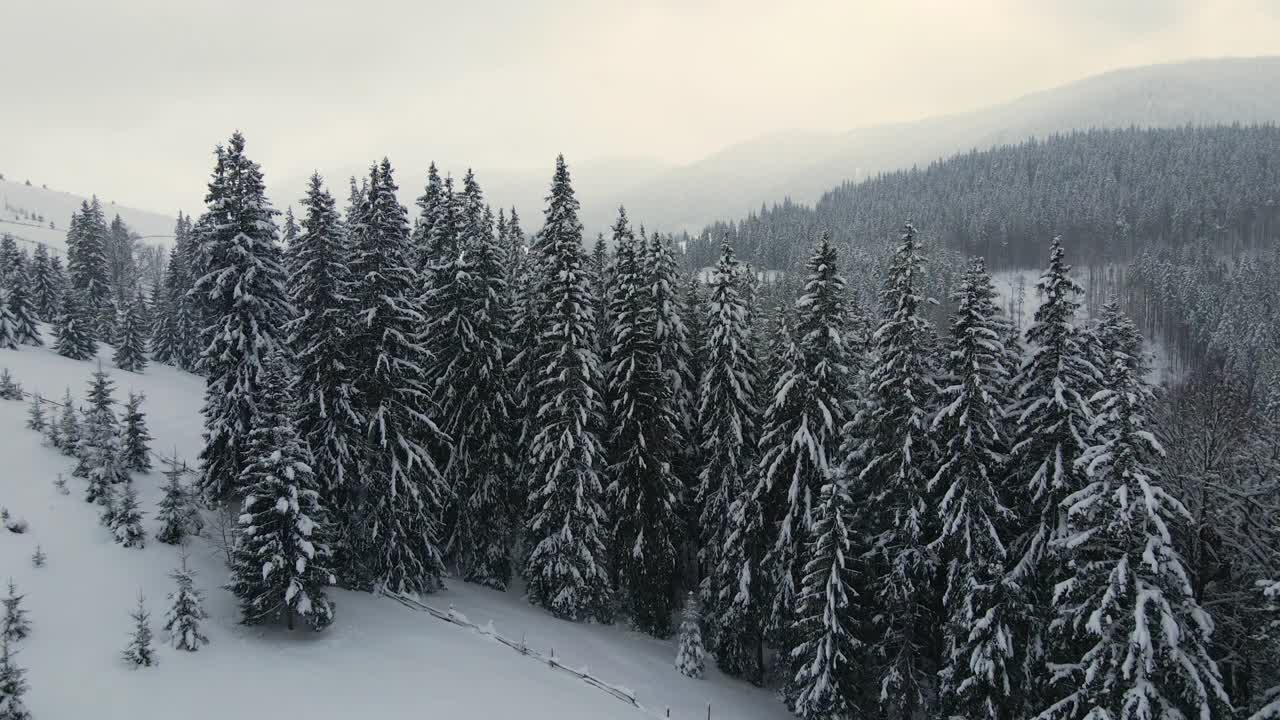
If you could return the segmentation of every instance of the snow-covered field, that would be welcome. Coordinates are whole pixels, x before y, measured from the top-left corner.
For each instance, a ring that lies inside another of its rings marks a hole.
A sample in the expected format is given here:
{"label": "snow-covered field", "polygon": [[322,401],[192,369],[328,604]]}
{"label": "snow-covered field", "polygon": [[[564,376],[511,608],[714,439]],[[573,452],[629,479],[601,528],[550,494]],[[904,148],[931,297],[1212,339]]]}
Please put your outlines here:
{"label": "snow-covered field", "polygon": [[[442,610],[451,604],[471,621],[517,640],[524,637],[529,647],[610,682],[633,690],[642,711],[573,676],[470,630],[410,609],[389,598],[335,590],[337,622],[323,633],[240,627],[235,599],[220,586],[227,576],[218,548],[199,538],[189,548],[211,618],[204,627],[212,643],[194,654],[169,649],[161,629],[179,549],[149,540],[145,549],[122,549],[97,522],[97,507],[83,501],[84,481],[70,477],[71,462],[24,427],[27,403],[0,400],[0,504],[31,525],[21,536],[0,530],[0,582],[11,576],[25,595],[34,631],[19,646],[18,663],[29,670],[27,704],[36,719],[126,718],[133,720],[293,717],[320,720],[360,718],[514,718],[540,720],[664,717],[699,719],[707,717],[741,720],[777,720],[791,716],[773,694],[720,675],[711,662],[703,680],[685,678],[673,669],[674,641],[656,640],[621,628],[562,622],[527,604],[518,591],[501,593],[453,582],[449,590],[424,599]],[[195,461],[200,447],[202,379],[159,364],[133,375],[109,367],[110,349],[100,354],[116,385],[115,397],[122,402],[130,390],[143,392],[155,451]],[[0,350],[0,363],[27,389],[58,400],[67,386],[80,401],[94,364],[59,357],[48,349]],[[131,632],[130,610],[143,592],[160,649],[158,667],[131,669],[119,657]],[[135,477],[151,534],[162,475],[159,468]],[[49,558],[44,568],[34,568],[29,560],[38,543]],[[61,496],[52,483],[61,472],[72,493]]]}
{"label": "snow-covered field", "polygon": [[[7,233],[34,243],[44,243],[59,254],[65,250],[65,233],[69,226],[72,213],[79,210],[82,202],[88,198],[61,191],[43,188],[39,184],[27,185],[11,177],[0,181],[0,233]],[[151,237],[172,235],[176,218],[117,205],[107,198],[99,198],[108,223],[117,214],[135,232],[147,238],[146,243],[167,245],[170,241],[167,237]],[[37,222],[22,215],[19,211],[42,216],[43,222]],[[55,224],[54,228],[49,227],[50,220]]]}

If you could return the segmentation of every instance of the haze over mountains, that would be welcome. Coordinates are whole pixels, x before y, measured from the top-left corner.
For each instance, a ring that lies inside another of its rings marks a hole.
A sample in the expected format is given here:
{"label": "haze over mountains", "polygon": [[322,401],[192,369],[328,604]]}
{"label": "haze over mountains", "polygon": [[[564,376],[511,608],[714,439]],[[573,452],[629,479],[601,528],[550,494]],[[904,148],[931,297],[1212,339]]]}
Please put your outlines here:
{"label": "haze over mountains", "polygon": [[[1202,60],[1117,70],[976,111],[836,133],[784,130],[725,148],[691,165],[669,168],[639,160],[576,163],[569,157],[589,233],[606,229],[620,204],[625,204],[631,217],[653,229],[696,231],[713,220],[735,218],[788,197],[797,202],[813,203],[825,192],[847,180],[858,180],[878,172],[922,164],[958,152],[1019,141],[1028,137],[1094,127],[1167,127],[1188,124],[1280,122],[1280,57]],[[478,176],[495,202],[519,207],[529,229],[536,221],[551,173],[549,167],[523,172],[495,172],[477,168]],[[450,168],[457,177],[466,169]]]}

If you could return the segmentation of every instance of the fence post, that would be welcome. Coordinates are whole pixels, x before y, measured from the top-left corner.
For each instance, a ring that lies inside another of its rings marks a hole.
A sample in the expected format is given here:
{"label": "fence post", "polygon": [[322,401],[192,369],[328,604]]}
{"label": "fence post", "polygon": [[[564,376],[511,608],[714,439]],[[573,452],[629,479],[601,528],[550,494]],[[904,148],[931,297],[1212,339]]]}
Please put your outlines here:
{"label": "fence post", "polygon": [[707,720],[711,720],[711,705],[712,704],[708,703],[707,708]]}

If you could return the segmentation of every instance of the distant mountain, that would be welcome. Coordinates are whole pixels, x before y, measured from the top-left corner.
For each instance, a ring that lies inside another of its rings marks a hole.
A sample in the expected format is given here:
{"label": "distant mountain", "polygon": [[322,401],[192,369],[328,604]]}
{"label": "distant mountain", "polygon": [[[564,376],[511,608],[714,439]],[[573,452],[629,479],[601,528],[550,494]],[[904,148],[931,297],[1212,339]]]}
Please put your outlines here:
{"label": "distant mountain", "polygon": [[[86,197],[47,188],[37,184],[30,185],[9,178],[0,182],[0,231],[34,243],[44,243],[59,254],[65,250],[65,235],[73,212],[77,211]],[[117,214],[133,231],[146,238],[146,243],[167,245],[171,239],[175,223],[174,217],[117,205],[111,200],[99,198],[108,222]]]}
{"label": "distant mountain", "polygon": [[620,189],[614,202],[584,203],[584,220],[589,227],[606,225],[618,201],[625,203],[631,216],[661,229],[694,231],[715,220],[739,217],[788,197],[797,202],[813,203],[825,192],[847,180],[858,180],[882,171],[909,167],[973,148],[979,149],[1075,129],[1129,127],[1169,127],[1193,124],[1280,122],[1280,57],[1202,60],[1118,70],[972,112],[837,133],[790,132],[770,134],[723,150],[691,165],[668,170]]}

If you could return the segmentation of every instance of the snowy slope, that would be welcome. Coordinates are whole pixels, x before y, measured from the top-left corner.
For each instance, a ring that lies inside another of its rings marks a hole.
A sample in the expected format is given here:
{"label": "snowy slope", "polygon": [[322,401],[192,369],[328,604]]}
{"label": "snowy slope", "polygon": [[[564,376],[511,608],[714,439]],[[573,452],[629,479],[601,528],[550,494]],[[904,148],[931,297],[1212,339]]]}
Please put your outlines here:
{"label": "snowy slope", "polygon": [[[24,181],[0,180],[0,233],[7,233],[32,242],[44,243],[61,254],[65,247],[65,235],[71,216],[88,198],[35,185],[27,186]],[[136,233],[147,238],[149,244],[168,244],[174,228],[175,218],[117,205],[109,199],[99,198],[108,223],[117,214]],[[31,220],[32,215],[44,217],[42,223]],[[55,228],[48,227],[51,220]]]}
{"label": "snowy slope", "polygon": [[[178,707],[186,720],[299,716],[317,720],[353,718],[509,718],[559,720],[661,717],[669,706],[672,718],[705,718],[709,702],[715,719],[770,720],[791,717],[771,693],[721,676],[712,666],[703,680],[686,679],[672,668],[675,646],[618,628],[561,622],[528,605],[517,593],[499,593],[454,582],[449,590],[425,600],[440,609],[452,605],[477,625],[491,622],[497,631],[574,668],[588,667],[593,675],[633,690],[644,711],[479,633],[409,609],[389,598],[334,590],[338,611],[336,624],[322,633],[241,627],[233,596],[218,587],[227,577],[219,551],[203,539],[191,545],[191,561],[207,597],[209,646],[192,655],[161,647],[159,667],[129,670],[119,658],[131,628],[128,615],[140,591],[145,594],[159,642],[178,549],[150,541],[143,550],[119,548],[97,521],[96,507],[83,502],[83,481],[70,477],[70,460],[41,445],[39,435],[25,428],[26,403],[0,400],[0,454],[7,466],[0,474],[0,504],[31,524],[23,536],[0,531],[0,581],[11,575],[26,594],[34,631],[20,646],[19,664],[29,669],[28,705],[37,720],[95,718],[154,720],[172,717]],[[154,364],[138,375],[110,369],[119,401],[131,390],[143,391],[156,451],[194,461],[200,448],[201,378]],[[0,367],[7,367],[25,389],[58,399],[67,386],[81,399],[93,364],[65,359],[45,349],[0,350]],[[135,475],[151,534],[161,474]],[[29,559],[38,542],[49,557],[45,568],[33,569]],[[51,483],[60,471],[67,477],[71,495],[60,495]],[[103,347],[103,366],[109,368],[110,349]]]}

